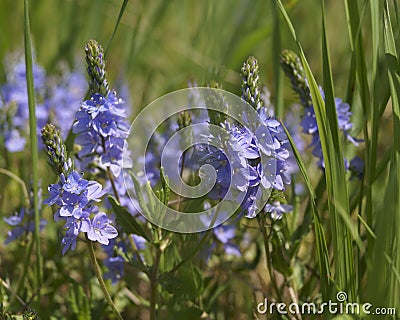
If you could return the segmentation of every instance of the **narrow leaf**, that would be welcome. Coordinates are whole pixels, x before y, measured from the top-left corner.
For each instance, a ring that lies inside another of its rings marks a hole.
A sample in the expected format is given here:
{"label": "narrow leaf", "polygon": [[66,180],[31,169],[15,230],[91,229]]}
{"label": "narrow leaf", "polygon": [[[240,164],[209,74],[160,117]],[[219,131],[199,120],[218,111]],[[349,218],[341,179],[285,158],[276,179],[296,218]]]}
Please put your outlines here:
{"label": "narrow leaf", "polygon": [[130,214],[126,208],[120,205],[114,197],[110,196],[109,195],[108,199],[111,205],[116,216],[117,222],[124,230],[128,234],[135,234],[141,236],[147,240],[147,241],[151,242],[149,237],[144,230],[140,223]]}

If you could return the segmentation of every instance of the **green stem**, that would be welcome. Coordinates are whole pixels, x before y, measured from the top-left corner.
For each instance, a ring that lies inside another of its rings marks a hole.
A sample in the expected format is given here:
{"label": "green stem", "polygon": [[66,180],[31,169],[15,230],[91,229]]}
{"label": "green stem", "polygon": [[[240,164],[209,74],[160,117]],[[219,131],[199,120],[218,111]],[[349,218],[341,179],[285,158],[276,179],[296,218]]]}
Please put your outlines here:
{"label": "green stem", "polygon": [[30,138],[31,146],[33,181],[33,191],[34,213],[34,224],[35,226],[34,237],[36,245],[36,272],[38,296],[40,297],[40,289],[42,274],[40,240],[39,234],[40,230],[39,202],[38,199],[38,155],[37,126],[35,108],[35,100],[34,83],[32,61],[32,53],[30,32],[29,9],[29,0],[24,0],[24,6],[25,38],[24,36],[25,44],[25,56],[26,78],[28,98],[29,114]]}
{"label": "green stem", "polygon": [[151,274],[149,279],[150,281],[150,320],[157,320],[156,304],[157,300],[157,289],[158,275],[160,259],[161,255],[161,251],[159,247],[156,247],[156,252],[154,261]]}
{"label": "green stem", "polygon": [[258,219],[259,226],[263,236],[263,241],[265,250],[266,264],[270,277],[271,282],[275,292],[278,301],[282,301],[282,298],[278,287],[276,281],[275,275],[272,264],[272,258],[270,253],[268,240],[269,236],[267,234],[265,219],[259,213],[258,217],[257,215]]}
{"label": "green stem", "polygon": [[[282,48],[281,41],[280,22],[280,18],[278,8],[275,0],[271,0],[271,8],[273,20],[273,40],[272,53],[273,61],[279,61],[281,53]],[[283,73],[280,67],[279,63],[275,63],[273,67],[275,88],[275,117],[283,117]]]}
{"label": "green stem", "polygon": [[150,277],[149,273],[148,272],[145,264],[141,256],[134,240],[132,236],[128,235],[128,240],[131,246],[135,256],[142,268],[145,273]]}
{"label": "green stem", "polygon": [[30,260],[33,247],[34,243],[34,241],[30,241],[29,244],[25,259],[25,262],[23,266],[23,271],[20,279],[17,286],[16,292],[19,293],[21,292],[22,288],[25,284],[25,282],[26,276],[28,272],[28,268],[30,265]]}
{"label": "green stem", "polygon": [[123,320],[123,318],[116,307],[112,299],[110,294],[107,289],[105,283],[103,279],[101,270],[96,258],[92,241],[89,240],[86,234],[86,242],[88,247],[91,260],[96,276],[99,282],[101,288],[106,299],[108,303],[115,313],[118,318]]}
{"label": "green stem", "polygon": [[107,175],[110,181],[115,197],[118,202],[120,202],[119,194],[118,194],[115,183],[114,178],[111,172],[109,167],[107,167]]}
{"label": "green stem", "polygon": [[11,298],[15,297],[25,308],[29,305],[28,304],[9,286],[6,281],[4,281],[0,276],[0,284],[12,294]]}

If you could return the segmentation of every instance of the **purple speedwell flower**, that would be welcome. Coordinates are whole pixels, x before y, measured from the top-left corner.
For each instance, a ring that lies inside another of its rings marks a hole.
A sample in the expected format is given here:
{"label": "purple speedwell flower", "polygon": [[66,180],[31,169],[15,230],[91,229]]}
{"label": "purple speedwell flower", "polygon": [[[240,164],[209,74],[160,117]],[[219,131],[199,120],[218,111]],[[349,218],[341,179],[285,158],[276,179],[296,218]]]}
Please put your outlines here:
{"label": "purple speedwell flower", "polygon": [[[303,132],[312,136],[312,141],[310,145],[312,149],[312,154],[319,159],[318,163],[321,168],[325,167],[324,163],[321,143],[316,118],[313,105],[305,109],[303,118],[301,124],[303,128]],[[350,107],[347,103],[345,103],[339,98],[335,98],[336,114],[337,112],[339,130],[341,131],[346,138],[356,146],[358,146],[358,144],[361,140],[356,139],[349,134],[349,131],[352,129],[353,125],[350,120],[351,111],[349,111]],[[325,98],[324,91],[320,87],[320,91],[323,98]]]}
{"label": "purple speedwell flower", "polygon": [[[6,149],[10,152],[17,152],[22,151],[25,147],[28,123],[29,114],[28,109],[28,100],[26,82],[26,78],[25,63],[24,59],[17,59],[17,61],[12,61],[15,59],[9,59],[6,64],[9,68],[6,71],[6,84],[0,87],[0,95],[4,101],[0,111],[0,132],[4,137],[4,142]],[[48,117],[48,109],[44,100],[46,88],[45,83],[46,75],[44,70],[34,62],[33,69],[33,73],[35,88],[35,95],[38,102],[36,106],[36,111],[37,123],[39,128],[44,124]]]}
{"label": "purple speedwell flower", "polygon": [[126,113],[126,107],[123,100],[117,96],[116,91],[110,91],[106,73],[104,55],[102,47],[94,40],[89,40],[85,47],[87,70],[89,77],[89,89],[85,99],[81,104],[80,108],[76,114],[76,120],[73,125],[73,132],[77,134],[76,143],[82,147],[78,154],[81,161],[81,169],[88,169],[92,166],[111,171],[114,177],[118,177],[121,173],[123,166],[129,168],[131,165],[126,140],[128,136],[129,126],[125,123]]}
{"label": "purple speedwell flower", "polygon": [[213,229],[213,230],[215,237],[223,244],[224,248],[226,254],[230,255],[241,256],[240,250],[238,246],[233,241],[235,237],[236,227],[235,225],[223,225]]}
{"label": "purple speedwell flower", "polygon": [[[304,115],[301,124],[303,132],[312,136],[312,141],[310,146],[312,149],[312,154],[319,159],[318,164],[319,168],[324,168],[324,162],[320,138],[315,114],[307,79],[300,60],[298,56],[293,52],[288,50],[282,51],[281,60],[281,64],[286,76],[290,79],[293,90],[300,96],[300,101],[304,108]],[[349,132],[354,127],[350,120],[351,113],[349,104],[345,103],[339,98],[335,98],[335,104],[339,130],[342,132],[345,138],[356,146],[361,141],[351,136]],[[320,92],[323,99],[325,99],[325,95],[321,87]]]}
{"label": "purple speedwell flower", "polygon": [[[8,225],[13,228],[7,232],[7,237],[5,241],[5,245],[20,238],[30,233],[33,233],[35,229],[34,222],[34,208],[28,208],[22,207],[17,214],[13,215],[9,217],[4,217],[3,219]],[[44,228],[47,223],[45,219],[40,219],[40,232]],[[42,195],[41,197],[42,191],[40,187],[39,192],[39,206],[41,206],[42,200]],[[30,203],[33,204],[33,193],[31,190],[30,195]]]}
{"label": "purple speedwell flower", "polygon": [[57,204],[60,208],[56,211],[55,218],[66,217],[70,217],[72,216],[78,218],[82,216],[82,212],[90,208],[93,202],[98,202],[105,193],[100,184],[94,181],[90,181],[83,179],[81,175],[77,171],[73,171],[65,178],[63,172],[60,177],[60,182],[49,186],[50,197],[43,202],[47,205]]}
{"label": "purple speedwell flower", "polygon": [[349,169],[351,173],[351,178],[349,179],[353,179],[356,178],[360,180],[362,179],[364,172],[364,166],[365,166],[364,162],[360,157],[356,156],[350,161],[349,168]]}
{"label": "purple speedwell flower", "polygon": [[92,222],[92,225],[90,229],[87,233],[88,238],[93,241],[97,241],[105,245],[109,245],[109,239],[113,239],[113,238],[117,237],[118,233],[116,229],[110,224],[111,222],[108,217],[104,212],[98,212],[95,216]]}
{"label": "purple speedwell flower", "polygon": [[67,177],[66,181],[63,186],[63,190],[64,190],[71,193],[78,194],[78,195],[88,187],[89,181],[83,179],[81,175],[75,171],[74,171]]}
{"label": "purple speedwell flower", "polygon": [[50,87],[47,103],[54,112],[54,118],[52,119],[60,129],[62,137],[66,139],[68,134],[75,119],[75,114],[79,107],[81,102],[84,98],[88,87],[87,81],[85,75],[77,69],[70,71],[68,69],[64,64],[60,67],[61,77],[52,77]]}
{"label": "purple speedwell flower", "polygon": [[76,115],[76,121],[73,126],[73,132],[78,134],[76,142],[82,146],[78,155],[89,162],[96,162],[106,168],[109,168],[115,177],[119,176],[123,167],[129,167],[130,163],[127,146],[126,139],[128,135],[128,127],[125,122],[125,112],[122,99],[117,98],[115,92],[109,94],[107,98],[99,94],[94,94],[91,99],[84,101]]}
{"label": "purple speedwell flower", "polygon": [[293,205],[281,204],[280,201],[273,201],[272,203],[268,203],[265,207],[265,212],[269,212],[271,216],[271,218],[276,219],[280,219],[282,218],[284,213],[291,212],[293,209]]}
{"label": "purple speedwell flower", "polygon": [[[65,220],[65,226],[66,234],[62,241],[63,247],[63,255],[69,248],[74,249],[76,245],[76,239],[80,232],[87,233],[90,240],[99,242],[106,245],[109,238],[118,236],[117,230],[111,226],[107,216],[102,212],[98,213],[98,208],[92,204],[98,202],[105,193],[100,184],[94,181],[89,181],[85,179],[76,171],[72,171],[66,178],[62,172],[60,178],[60,182],[49,186],[50,197],[43,203],[51,205],[56,203],[59,207],[55,214],[55,219],[58,220],[60,219]],[[89,220],[92,214],[95,214],[93,221]],[[106,217],[107,223],[104,221]]]}
{"label": "purple speedwell flower", "polygon": [[[98,213],[98,209],[93,203],[98,202],[105,193],[101,184],[95,181],[89,181],[85,179],[77,171],[73,169],[73,164],[71,160],[68,156],[60,135],[60,131],[51,125],[46,125],[42,130],[42,139],[46,147],[50,165],[52,166],[53,170],[59,177],[58,183],[52,184],[48,187],[49,192],[49,196],[44,203],[50,205],[56,204],[58,208],[54,216],[55,220],[64,220],[66,233],[62,240],[63,250],[62,249],[63,256],[71,247],[72,251],[76,246],[76,240],[80,232],[86,233],[91,241],[98,241],[104,244],[108,243],[108,239],[115,238],[118,234],[116,229],[110,225],[110,222],[104,212]],[[95,215],[92,222],[90,218],[93,214]]]}

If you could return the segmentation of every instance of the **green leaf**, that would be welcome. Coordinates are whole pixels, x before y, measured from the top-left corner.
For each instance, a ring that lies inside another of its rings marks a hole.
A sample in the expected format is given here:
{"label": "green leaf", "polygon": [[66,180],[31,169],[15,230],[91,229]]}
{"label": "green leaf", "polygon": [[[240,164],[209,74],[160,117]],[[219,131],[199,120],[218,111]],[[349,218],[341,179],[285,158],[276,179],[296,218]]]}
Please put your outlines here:
{"label": "green leaf", "polygon": [[142,226],[129,212],[125,207],[121,206],[115,198],[110,195],[108,198],[115,214],[118,225],[120,225],[127,234],[135,234],[141,236],[147,240],[147,241],[151,242],[149,237],[144,230]]}
{"label": "green leaf", "polygon": [[191,264],[187,264],[179,270],[176,275],[174,274],[168,274],[160,278],[160,284],[170,293],[174,295],[179,301],[179,295],[184,299],[188,299],[193,302],[196,302],[197,298],[202,294],[204,287],[204,282],[202,273],[195,265]]}
{"label": "green leaf", "polygon": [[145,215],[149,215],[149,209],[145,200],[142,193],[143,188],[138,180],[135,175],[131,172],[130,172],[134,185],[134,190],[135,188],[137,198],[139,203],[140,208],[147,214]]}

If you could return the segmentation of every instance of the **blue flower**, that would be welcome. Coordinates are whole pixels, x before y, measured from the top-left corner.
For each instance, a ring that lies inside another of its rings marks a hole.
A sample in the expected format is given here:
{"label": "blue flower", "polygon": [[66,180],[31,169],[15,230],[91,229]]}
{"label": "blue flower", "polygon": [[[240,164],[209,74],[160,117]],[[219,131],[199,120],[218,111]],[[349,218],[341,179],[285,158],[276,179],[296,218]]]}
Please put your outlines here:
{"label": "blue flower", "polygon": [[77,194],[64,191],[60,196],[61,200],[61,204],[62,202],[60,209],[56,212],[58,213],[60,217],[80,216],[82,211],[88,203],[89,201],[87,197],[87,191],[82,193],[83,194]]}
{"label": "blue flower", "polygon": [[48,205],[59,204],[57,205],[62,205],[62,200],[61,202],[60,196],[62,188],[63,187],[61,183],[57,183],[55,184],[51,184],[48,188],[49,194],[49,198],[45,199],[43,203]]}
{"label": "blue flower", "polygon": [[109,271],[104,274],[104,278],[107,279],[111,279],[111,281],[113,285],[115,284],[123,278],[124,274],[124,259],[120,256],[111,256],[103,260],[105,266],[106,266],[108,270]]}
{"label": "blue flower", "polygon": [[[19,211],[19,213],[8,217],[4,217],[3,219],[7,224],[13,228],[7,232],[7,237],[5,241],[5,245],[20,238],[24,235],[34,232],[35,228],[34,223],[34,212],[33,208],[26,208],[22,207]],[[40,232],[44,228],[47,223],[45,219],[40,219]],[[39,205],[41,205],[41,189],[39,189]],[[30,196],[32,204],[33,202],[33,194],[31,191]]]}
{"label": "blue flower", "polygon": [[61,69],[61,74],[60,78],[52,77],[51,82],[50,91],[48,94],[49,96],[47,103],[54,111],[55,116],[53,120],[59,127],[63,138],[66,139],[69,132],[74,121],[76,112],[79,108],[81,102],[85,96],[88,86],[86,78],[84,74],[78,70],[75,70],[71,72],[63,65]]}
{"label": "blue flower", "polygon": [[108,216],[103,212],[98,212],[95,216],[92,222],[91,229],[87,233],[88,238],[93,241],[97,241],[105,245],[109,245],[109,240],[117,237],[118,233],[116,229],[111,225]]}
{"label": "blue flower", "polygon": [[[309,107],[305,108],[303,118],[301,122],[302,127],[304,133],[312,135],[312,141],[310,145],[312,149],[312,154],[319,159],[318,163],[319,167],[324,168],[325,166],[323,156],[322,148],[316,118],[313,105]],[[349,134],[349,131],[352,129],[353,125],[350,120],[351,113],[350,111],[350,106],[339,98],[335,98],[336,114],[337,112],[339,130],[343,133],[347,140],[351,141],[356,147],[361,140],[356,139]],[[323,98],[325,98],[324,91],[320,87],[320,91]]]}
{"label": "blue flower", "polygon": [[114,176],[118,177],[120,174],[122,169],[123,163],[123,155],[121,151],[121,149],[116,146],[113,146],[109,148],[107,153],[103,154],[100,159],[102,165],[109,167]]}
{"label": "blue flower", "polygon": [[56,218],[73,216],[76,217],[80,217],[84,209],[90,205],[93,201],[98,202],[105,193],[100,184],[94,181],[90,181],[83,179],[79,173],[75,171],[73,171],[65,178],[63,174],[60,175],[60,182],[55,184],[51,184],[48,189],[50,193],[49,198],[43,203],[51,205],[56,204],[60,207],[56,213]]}
{"label": "blue flower", "polygon": [[293,209],[293,205],[281,204],[280,201],[273,201],[273,203],[268,203],[265,207],[265,212],[269,212],[271,216],[271,218],[276,219],[280,219],[282,218],[284,213],[291,212]]}
{"label": "blue flower", "polygon": [[349,169],[352,174],[351,179],[357,178],[357,179],[361,180],[363,176],[364,172],[364,166],[365,166],[364,162],[360,157],[356,156],[350,161],[349,168]]}
{"label": "blue flower", "polygon": [[23,137],[21,137],[21,133],[17,129],[13,129],[10,131],[5,132],[4,136],[5,144],[6,149],[10,152],[18,152],[24,150],[25,145],[27,140]]}
{"label": "blue flower", "polygon": [[226,254],[230,255],[241,256],[240,250],[239,248],[233,241],[235,237],[235,233],[236,229],[235,225],[223,225],[213,229],[214,234],[217,239],[223,244],[224,248]]}
{"label": "blue flower", "polygon": [[[111,279],[113,285],[122,279],[124,275],[124,263],[125,261],[123,257],[118,255],[120,251],[126,253],[128,241],[128,238],[120,239],[122,238],[114,238],[109,240],[109,244],[102,246],[107,257],[103,261],[108,270],[103,277],[106,279]],[[136,246],[139,251],[145,249],[147,241],[143,237],[136,235],[127,235],[127,237],[132,237],[133,241],[135,242]]]}
{"label": "blue flower", "polygon": [[72,217],[67,217],[64,227],[74,234],[76,236],[81,232],[89,232],[91,228],[90,213],[87,209],[81,211],[77,214],[76,214]]}
{"label": "blue flower", "polygon": [[105,167],[110,169],[115,177],[119,176],[123,167],[130,167],[130,162],[126,140],[129,129],[125,121],[125,111],[122,100],[118,98],[114,92],[105,97],[99,94],[95,94],[88,100],[84,101],[76,115],[76,120],[73,126],[73,132],[78,134],[75,142],[83,148],[78,152],[78,156],[89,161],[81,163],[99,162]]}
{"label": "blue flower", "polygon": [[88,187],[89,181],[83,179],[81,175],[75,171],[73,171],[68,177],[66,181],[67,182],[63,184],[63,190],[67,191],[68,192],[76,194],[80,194],[83,191]]}
{"label": "blue flower", "polygon": [[[16,64],[14,61],[7,61],[8,70],[6,72],[6,77],[7,83],[0,88],[0,94],[4,101],[2,108],[5,116],[4,122],[0,127],[0,131],[4,138],[5,146],[9,152],[18,152],[23,150],[25,146],[26,140],[24,136],[28,133],[26,131],[29,115],[28,100],[26,83],[25,60],[20,58]],[[35,95],[38,101],[43,100],[45,95],[45,82],[46,76],[44,70],[34,62],[33,69]],[[45,103],[37,103],[36,108],[36,115],[39,129],[48,117],[48,109]]]}
{"label": "blue flower", "polygon": [[301,126],[303,127],[303,132],[307,134],[311,134],[318,133],[318,129],[317,124],[316,117],[313,106],[306,108],[304,110],[303,118],[301,122]]}
{"label": "blue flower", "polygon": [[74,231],[74,229],[67,229],[66,234],[63,238],[61,242],[62,246],[63,244],[62,255],[64,255],[69,249],[74,250],[75,250],[76,246],[76,242],[77,236]]}
{"label": "blue flower", "polygon": [[[59,182],[55,184],[51,184],[48,189],[50,194],[48,199],[43,203],[51,205],[55,204],[59,207],[55,214],[55,220],[65,220],[65,226],[66,234],[62,240],[63,249],[62,252],[63,255],[70,249],[74,250],[76,243],[76,239],[81,231],[91,235],[90,240],[97,241],[105,244],[105,237],[111,238],[111,232],[115,238],[118,234],[115,228],[110,225],[104,226],[104,212],[98,213],[98,208],[92,204],[98,202],[105,193],[100,184],[95,181],[89,181],[85,179],[76,171],[72,171],[66,177],[61,173]],[[90,219],[91,214],[96,214],[93,223]],[[101,234],[97,237],[93,236],[99,232]]]}

